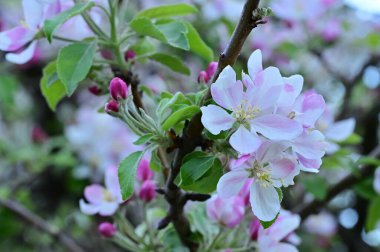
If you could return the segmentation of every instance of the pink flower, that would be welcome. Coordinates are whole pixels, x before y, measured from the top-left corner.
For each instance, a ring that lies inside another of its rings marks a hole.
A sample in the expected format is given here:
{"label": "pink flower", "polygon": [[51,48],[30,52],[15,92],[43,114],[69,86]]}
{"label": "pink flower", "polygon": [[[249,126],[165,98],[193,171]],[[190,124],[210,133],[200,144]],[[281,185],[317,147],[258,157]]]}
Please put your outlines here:
{"label": "pink flower", "polygon": [[282,186],[286,186],[294,184],[293,179],[299,172],[296,159],[293,155],[285,152],[286,146],[265,142],[257,151],[256,153],[250,156],[243,156],[241,165],[235,168],[222,176],[217,185],[217,193],[222,198],[229,198],[238,194],[248,179],[253,179],[250,189],[250,201],[253,212],[260,220],[266,221],[270,221],[274,219],[280,210],[280,198],[278,190]]}
{"label": "pink flower", "polygon": [[25,21],[24,23],[9,30],[0,33],[0,50],[9,52],[11,53],[6,54],[6,59],[11,62],[18,64],[23,64],[32,59],[35,54],[37,47],[37,41],[33,41],[35,37],[40,30],[46,18],[58,12],[58,1],[50,1],[48,4],[43,1],[33,0],[23,0],[22,3],[24,13]]}
{"label": "pink flower", "polygon": [[373,184],[375,192],[376,191],[379,195],[380,193],[380,168],[377,168],[375,172],[375,176]]}
{"label": "pink flower", "polygon": [[239,224],[242,220],[244,216],[245,205],[242,198],[237,196],[232,197],[227,199],[223,199],[217,196],[218,195],[213,195],[206,203],[206,208],[208,217],[212,220],[222,225],[227,227],[232,228]]}
{"label": "pink flower", "polygon": [[[201,107],[202,115],[201,121],[205,128],[215,135],[219,134],[221,131],[233,129],[234,133],[231,136],[229,141],[232,147],[241,154],[248,154],[257,150],[263,140],[256,134],[258,133],[271,140],[290,140],[295,138],[302,133],[302,125],[295,121],[285,116],[274,113],[284,83],[281,74],[277,68],[271,67],[262,70],[262,58],[260,50],[256,50],[250,57],[248,61],[248,68],[249,76],[243,73],[243,81],[236,81],[236,75],[233,69],[229,66],[223,69],[216,82],[211,85],[211,93],[214,100],[219,106],[211,105]],[[246,88],[244,89],[243,82]]]}
{"label": "pink flower", "polygon": [[199,83],[207,83],[210,79],[210,78],[206,71],[200,71],[198,76],[197,81]]}
{"label": "pink flower", "polygon": [[251,239],[255,241],[258,239],[258,234],[261,227],[261,224],[259,219],[255,218],[251,221],[249,228],[249,231]]}
{"label": "pink flower", "polygon": [[332,236],[337,232],[338,226],[337,222],[334,216],[331,214],[327,212],[321,212],[320,214],[314,215],[309,216],[304,222],[303,224],[306,230],[310,233],[315,234],[326,237]]}
{"label": "pink flower", "polygon": [[116,77],[112,79],[109,86],[110,93],[112,98],[116,101],[117,101],[120,99],[121,99],[125,100],[128,94],[128,87],[124,80],[121,79],[117,77]]}
{"label": "pink flower", "polygon": [[80,201],[80,209],[84,214],[93,215],[98,213],[103,216],[110,216],[114,214],[118,208],[119,204],[123,202],[120,190],[117,167],[111,166],[106,170],[105,177],[105,187],[97,184],[93,184],[85,188],[84,193],[85,198],[88,202],[87,204],[82,198]]}
{"label": "pink flower", "polygon": [[107,238],[110,238],[114,236],[114,235],[117,231],[116,227],[111,223],[107,222],[101,222],[103,223],[99,224],[98,229],[99,233],[103,236]]}
{"label": "pink flower", "polygon": [[216,71],[218,66],[218,62],[212,62],[208,65],[208,69],[207,67],[206,72],[210,79],[211,78],[212,78]]}
{"label": "pink flower", "polygon": [[289,236],[293,234],[294,230],[298,228],[300,224],[300,217],[285,210],[281,210],[281,211],[277,219],[273,225],[267,229],[261,227],[258,234],[258,251],[263,252],[298,252],[297,248],[293,245],[288,243],[281,242]]}
{"label": "pink flower", "polygon": [[327,143],[326,151],[328,154],[332,154],[337,151],[341,147],[335,142],[340,142],[344,140],[350,136],[354,131],[356,122],[354,118],[347,119],[336,122],[334,122],[334,117],[332,111],[328,108],[326,108],[323,114],[318,120],[316,124],[316,128],[325,134],[326,139]]}
{"label": "pink flower", "polygon": [[139,198],[144,201],[147,202],[149,202],[156,198],[156,190],[155,192],[156,186],[155,181],[151,180],[145,180],[142,184],[140,188],[139,194]]}

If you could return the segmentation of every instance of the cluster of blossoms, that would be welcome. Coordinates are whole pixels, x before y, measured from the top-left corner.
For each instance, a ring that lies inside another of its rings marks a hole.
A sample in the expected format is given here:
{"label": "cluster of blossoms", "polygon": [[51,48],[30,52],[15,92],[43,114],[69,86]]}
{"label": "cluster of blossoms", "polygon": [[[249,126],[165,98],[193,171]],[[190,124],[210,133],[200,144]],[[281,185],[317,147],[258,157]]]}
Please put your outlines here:
{"label": "cluster of blossoms", "polygon": [[231,171],[222,176],[217,186],[218,195],[223,198],[227,198],[237,195],[246,182],[252,180],[250,188],[250,202],[254,213],[261,221],[272,221],[280,211],[280,187],[292,185],[294,177],[301,171],[317,172],[322,162],[320,158],[324,157],[326,144],[324,135],[316,129],[315,124],[325,110],[325,103],[323,97],[313,91],[308,91],[301,94],[303,79],[299,74],[286,78],[282,77],[278,69],[274,67],[263,69],[261,50],[256,50],[250,57],[248,61],[248,75],[242,72],[242,81],[236,79],[236,73],[229,65],[223,70],[217,80],[211,86],[211,92],[213,99],[219,106],[211,104],[201,108],[202,114],[201,120],[205,128],[216,136],[222,131],[229,131],[229,144],[239,153],[239,158],[231,163]]}

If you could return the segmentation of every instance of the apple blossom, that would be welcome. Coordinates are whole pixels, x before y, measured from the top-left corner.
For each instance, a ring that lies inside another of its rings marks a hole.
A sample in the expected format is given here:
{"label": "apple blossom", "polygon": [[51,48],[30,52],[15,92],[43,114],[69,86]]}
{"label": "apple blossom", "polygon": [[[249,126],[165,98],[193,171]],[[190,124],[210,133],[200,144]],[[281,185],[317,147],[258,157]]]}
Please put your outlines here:
{"label": "apple blossom", "polygon": [[108,216],[112,215],[118,210],[119,204],[123,202],[122,199],[118,177],[117,171],[117,167],[111,166],[106,170],[105,177],[105,187],[97,184],[93,184],[85,188],[84,193],[85,198],[88,202],[87,204],[82,198],[80,201],[80,209],[84,214],[93,215],[98,213],[103,216]]}
{"label": "apple blossom", "polygon": [[[249,75],[243,74],[243,81],[237,80],[235,71],[229,66],[223,69],[218,78],[211,86],[211,93],[214,100],[219,106],[211,104],[207,106],[201,107],[202,115],[201,120],[205,128],[215,135],[225,130],[234,129],[229,141],[233,148],[242,154],[248,154],[257,150],[261,144],[262,140],[258,133],[272,140],[290,140],[295,138],[302,133],[302,125],[295,121],[285,116],[274,113],[284,83],[281,75],[278,69],[274,67],[269,67],[263,70],[261,61],[262,61],[261,50],[256,50],[250,57],[248,61],[248,69]],[[227,112],[226,110],[233,112],[231,113]]]}
{"label": "apple blossom", "polygon": [[228,198],[238,194],[248,179],[253,179],[250,189],[250,201],[253,212],[260,220],[266,221],[270,221],[274,219],[280,210],[280,198],[278,190],[282,186],[286,186],[294,184],[293,179],[299,172],[296,160],[293,155],[284,152],[286,148],[282,145],[272,143],[268,141],[262,144],[255,154],[245,156],[241,157],[242,161],[240,165],[221,177],[217,185],[217,191],[219,196],[223,198]]}
{"label": "apple blossom", "polygon": [[285,210],[281,210],[280,214],[274,224],[270,227],[266,229],[260,227],[258,234],[258,251],[263,252],[297,252],[297,248],[292,244],[285,242],[281,242],[289,236],[295,233],[293,233],[299,226],[301,220],[299,216],[290,212]]}
{"label": "apple blossom", "polygon": [[220,198],[218,195],[213,195],[206,203],[206,208],[208,217],[212,220],[222,225],[227,227],[232,228],[239,224],[242,220],[244,216],[245,209],[244,200],[238,196],[234,196],[227,199]]}

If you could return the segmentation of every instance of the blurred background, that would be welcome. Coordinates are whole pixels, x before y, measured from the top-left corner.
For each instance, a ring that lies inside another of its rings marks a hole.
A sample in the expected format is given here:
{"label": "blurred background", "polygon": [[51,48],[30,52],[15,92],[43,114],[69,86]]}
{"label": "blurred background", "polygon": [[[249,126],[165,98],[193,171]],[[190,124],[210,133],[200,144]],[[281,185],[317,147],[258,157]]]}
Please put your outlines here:
{"label": "blurred background", "polygon": [[[0,251],[68,251],[59,241],[66,240],[78,244],[87,251],[116,251],[120,249],[99,236],[96,225],[107,218],[87,216],[79,211],[79,201],[83,196],[83,188],[90,183],[103,183],[105,169],[120,162],[127,155],[137,149],[132,143],[137,139],[121,122],[100,111],[108,97],[92,88],[102,82],[108,82],[112,76],[108,72],[101,76],[95,76],[80,87],[80,91],[60,102],[55,112],[50,109],[40,90],[40,82],[43,68],[56,57],[58,51],[66,42],[49,44],[45,39],[40,39],[30,59],[20,64],[5,52],[0,52]],[[285,192],[290,196],[284,207],[291,209],[314,198],[323,197],[328,187],[355,170],[353,165],[359,156],[368,154],[379,145],[380,79],[380,0],[273,0],[263,1],[259,5],[272,8],[273,14],[266,23],[254,30],[247,41],[236,65],[237,72],[242,69],[251,52],[258,48],[262,50],[266,66],[273,65],[278,67],[284,76],[300,73],[305,77],[305,88],[316,90],[325,97],[330,113],[327,118],[334,117],[337,121],[354,117],[357,126],[342,147],[336,149],[325,159],[317,179],[305,175],[298,179],[303,181]],[[329,251],[380,251],[380,222],[370,233],[365,228],[370,210],[372,217],[379,208],[369,207],[374,197],[379,197],[372,183],[372,178],[341,194],[333,200],[323,212],[307,219],[297,233],[303,239],[299,250],[316,252]],[[193,3],[201,11],[189,19],[216,55],[225,47],[239,18],[244,0],[201,0],[185,1],[163,0],[120,1],[121,20],[126,22],[139,10],[157,5],[180,2]],[[174,91],[179,89],[186,92],[196,90],[198,73],[210,63],[190,54],[166,48],[181,57],[187,66],[191,67],[191,76],[185,76],[171,72],[159,65],[151,62],[134,62],[142,84],[156,94],[165,90]],[[0,0],[0,31],[5,31],[25,22],[20,0]],[[70,0],[59,0],[64,4],[72,4]],[[143,97],[149,105],[149,97]],[[75,37],[79,34],[68,34]]]}

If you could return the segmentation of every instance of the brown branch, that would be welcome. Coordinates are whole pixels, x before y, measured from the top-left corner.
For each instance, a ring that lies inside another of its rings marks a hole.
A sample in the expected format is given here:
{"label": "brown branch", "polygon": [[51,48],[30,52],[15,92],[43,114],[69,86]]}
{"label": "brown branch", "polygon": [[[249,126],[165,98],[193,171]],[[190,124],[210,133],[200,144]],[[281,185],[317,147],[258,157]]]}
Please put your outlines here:
{"label": "brown branch", "polygon": [[[342,192],[350,188],[359,182],[373,175],[375,169],[375,165],[366,165],[360,169],[359,174],[351,174],[347,176],[328,190],[326,197],[322,200],[316,200],[316,199],[309,203],[299,208],[294,210],[294,212],[298,213],[302,219],[306,218],[310,215],[317,212],[336,196]],[[369,154],[369,156],[379,158],[380,156],[380,146],[379,146]]]}
{"label": "brown branch", "polygon": [[[186,155],[192,152],[195,148],[203,143],[202,132],[204,128],[201,122],[201,112],[193,117],[189,123],[184,129],[181,139],[183,145],[176,151],[168,179],[166,184],[165,197],[170,206],[168,215],[164,219],[164,224],[168,223],[168,219],[172,222],[183,244],[187,246],[192,251],[197,251],[199,245],[190,239],[191,232],[189,222],[183,212],[183,208],[186,202],[189,198],[174,182],[175,179],[179,174],[183,159]],[[227,47],[220,56],[217,70],[212,81],[214,82],[217,78],[222,70],[228,65],[233,65],[239,55],[245,41],[252,29],[258,25],[259,19],[253,16],[253,11],[257,9],[260,0],[246,0],[240,20]],[[210,99],[210,91],[209,91],[204,100]]]}
{"label": "brown branch", "polygon": [[24,206],[17,202],[5,199],[0,199],[0,205],[10,210],[42,231],[48,234],[58,240],[68,251],[75,252],[84,252],[85,250],[79,246],[73,238],[61,231],[56,227],[52,225],[44,220],[39,216],[25,208]]}

